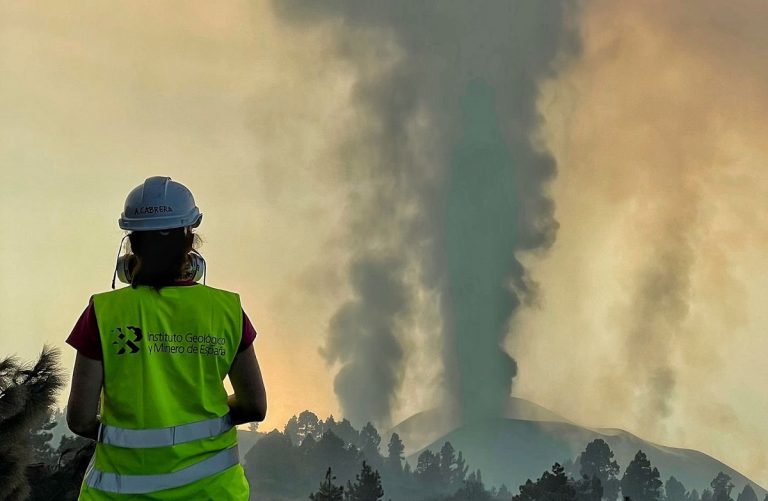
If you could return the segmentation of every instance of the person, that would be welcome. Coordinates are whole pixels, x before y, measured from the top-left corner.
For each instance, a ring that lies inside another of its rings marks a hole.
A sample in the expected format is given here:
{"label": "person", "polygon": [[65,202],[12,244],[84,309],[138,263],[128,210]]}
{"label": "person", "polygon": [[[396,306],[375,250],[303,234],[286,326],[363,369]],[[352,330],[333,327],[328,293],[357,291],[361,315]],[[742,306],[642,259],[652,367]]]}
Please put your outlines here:
{"label": "person", "polygon": [[[205,262],[194,248],[198,238],[193,231],[203,218],[189,189],[167,177],[152,177],[129,193],[118,225],[128,232],[130,252],[118,258],[116,271],[131,286],[94,295],[66,341],[77,350],[66,417],[72,432],[97,441],[95,451],[84,477],[79,500],[149,499],[156,500],[248,500],[249,487],[238,457],[236,424],[264,420],[267,407],[266,392],[252,342],[257,334],[241,306],[239,295],[198,283]],[[235,393],[227,396],[223,380],[228,375]]]}

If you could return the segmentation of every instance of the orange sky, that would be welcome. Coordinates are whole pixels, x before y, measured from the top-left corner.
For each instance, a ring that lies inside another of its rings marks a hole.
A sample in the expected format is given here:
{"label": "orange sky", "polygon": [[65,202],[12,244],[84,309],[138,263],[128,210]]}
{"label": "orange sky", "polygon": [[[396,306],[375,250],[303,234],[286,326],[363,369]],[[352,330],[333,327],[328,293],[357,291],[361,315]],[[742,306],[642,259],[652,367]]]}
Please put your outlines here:
{"label": "orange sky", "polygon": [[[339,151],[366,118],[350,98],[358,69],[334,56],[334,24],[289,26],[274,18],[266,2],[230,2],[211,8],[209,2],[135,2],[115,6],[82,0],[62,4],[0,3],[0,229],[0,322],[0,351],[32,359],[44,341],[62,347],[68,368],[75,354],[62,343],[92,293],[107,289],[121,232],[116,224],[126,193],[149,175],[169,175],[191,187],[205,216],[201,232],[212,285],[238,291],[260,335],[256,345],[270,394],[270,411],[265,427],[280,427],[291,414],[309,407],[323,416],[339,411],[332,388],[333,374],[320,355],[330,317],[349,294],[344,276],[346,212],[343,202],[351,190],[366,194],[365,179],[351,186]],[[766,381],[768,272],[764,257],[768,233],[768,191],[766,127],[768,111],[766,8],[760,0],[728,2],[683,2],[591,0],[574,20],[583,38],[582,54],[563,62],[558,76],[542,86],[540,140],[556,157],[559,173],[551,188],[561,229],[550,252],[525,258],[541,290],[539,302],[516,317],[508,347],[521,365],[515,392],[585,424],[621,427],[662,443],[701,449],[768,485],[768,461],[763,453],[768,438]],[[440,374],[435,300],[425,292],[417,298],[419,315],[396,419],[435,404],[434,382]]]}

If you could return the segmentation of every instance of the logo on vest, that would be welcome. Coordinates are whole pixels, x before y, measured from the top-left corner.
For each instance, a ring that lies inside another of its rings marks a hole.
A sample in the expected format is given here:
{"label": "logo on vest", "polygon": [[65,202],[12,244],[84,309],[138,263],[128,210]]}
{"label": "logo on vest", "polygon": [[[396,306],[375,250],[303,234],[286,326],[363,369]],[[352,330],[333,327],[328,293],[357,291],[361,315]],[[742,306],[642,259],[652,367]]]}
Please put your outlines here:
{"label": "logo on vest", "polygon": [[119,348],[116,355],[122,355],[126,353],[126,348],[130,349],[130,353],[137,353],[140,349],[137,343],[143,339],[142,330],[138,327],[132,326],[128,326],[124,329],[131,332],[129,333],[133,335],[133,339],[127,339],[127,336],[122,327],[116,327],[112,332],[117,334],[118,340],[112,342],[113,345],[117,345]]}
{"label": "logo on vest", "polygon": [[227,352],[227,341],[225,337],[208,334],[195,334],[191,332],[184,333],[147,332],[147,349],[149,354],[195,355],[210,356],[226,356]]}

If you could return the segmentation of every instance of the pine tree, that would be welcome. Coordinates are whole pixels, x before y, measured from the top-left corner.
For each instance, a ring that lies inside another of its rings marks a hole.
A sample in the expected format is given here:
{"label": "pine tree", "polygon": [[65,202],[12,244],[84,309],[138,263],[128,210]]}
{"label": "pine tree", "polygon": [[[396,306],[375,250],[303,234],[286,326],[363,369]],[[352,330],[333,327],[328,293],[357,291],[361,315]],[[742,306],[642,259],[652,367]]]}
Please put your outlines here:
{"label": "pine tree", "polygon": [[747,483],[737,498],[737,501],[758,501],[757,495],[754,490],[749,483]]}
{"label": "pine tree", "polygon": [[671,477],[666,481],[665,486],[665,490],[666,496],[665,501],[687,501],[686,492],[685,486],[673,476],[669,476]]}
{"label": "pine tree", "polygon": [[344,487],[334,485],[333,481],[337,478],[332,475],[332,471],[330,467],[326,471],[325,480],[321,484],[319,490],[315,493],[310,494],[309,499],[312,501],[344,501]]}
{"label": "pine tree", "polygon": [[342,419],[342,421],[336,423],[336,425],[332,428],[327,427],[329,431],[333,431],[336,436],[340,438],[347,444],[357,444],[359,439],[359,432],[351,425],[350,421],[346,419]]}
{"label": "pine tree", "polygon": [[635,457],[629,464],[621,481],[622,496],[629,497],[634,501],[658,501],[661,497],[661,489],[662,483],[659,478],[660,474],[657,468],[651,466],[650,462],[642,451],[638,451]]}
{"label": "pine tree", "polygon": [[379,451],[379,447],[381,442],[381,438],[378,432],[371,422],[368,422],[361,430],[359,436],[359,448],[370,464],[381,465],[382,459]]}
{"label": "pine tree", "polygon": [[512,493],[511,493],[506,485],[502,483],[495,496],[497,500],[504,501],[508,501],[512,498]]}
{"label": "pine tree", "polygon": [[603,488],[603,496],[609,501],[615,501],[618,495],[619,487],[618,475],[620,468],[618,464],[614,459],[614,453],[603,439],[595,439],[587,445],[585,451],[581,453],[578,459],[580,466],[580,475],[589,477],[590,478],[595,477],[599,479]]}
{"label": "pine tree", "polygon": [[355,483],[348,482],[346,501],[379,501],[384,495],[379,472],[371,468],[366,461],[363,461],[361,471],[356,477]]}
{"label": "pine tree", "polygon": [[333,415],[331,414],[325,421],[322,426],[320,432],[321,432],[321,436],[327,431],[335,430],[334,429],[337,424]]}
{"label": "pine tree", "polygon": [[731,481],[731,477],[723,472],[720,472],[712,481],[710,485],[712,488],[713,497],[712,498],[713,501],[733,501],[730,494],[735,485]]}
{"label": "pine tree", "polygon": [[601,501],[604,490],[599,478],[595,476],[589,477],[585,475],[581,479],[572,483],[576,492],[576,501]]}
{"label": "pine tree", "polygon": [[296,415],[293,415],[287,422],[284,428],[283,434],[289,438],[294,445],[298,446],[300,443],[298,432],[298,419]]}
{"label": "pine tree", "polygon": [[305,410],[298,415],[297,422],[297,444],[301,444],[306,437],[311,436],[317,440],[320,436],[319,429],[320,421],[316,414],[308,410]]}
{"label": "pine tree", "polygon": [[529,478],[524,485],[519,487],[520,493],[512,498],[513,501],[576,501],[576,491],[566,475],[563,467],[559,464],[555,463],[552,468],[551,474],[548,470],[534,483]]}
{"label": "pine tree", "polygon": [[45,423],[36,430],[30,436],[30,441],[32,453],[32,462],[41,463],[52,465],[56,463],[56,454],[54,449],[50,443],[53,437],[52,430],[59,424],[53,420],[53,414],[49,413]]}
{"label": "pine tree", "polygon": [[417,480],[421,483],[430,487],[438,485],[440,482],[440,465],[439,456],[427,449],[420,454],[417,459],[417,465],[414,474]]}
{"label": "pine tree", "polygon": [[455,466],[453,470],[453,480],[454,484],[459,484],[465,480],[469,466],[467,465],[463,455],[462,451],[458,451],[457,457],[455,461]]}
{"label": "pine tree", "polygon": [[306,456],[312,453],[314,449],[317,444],[317,442],[312,435],[307,435],[309,436],[305,437],[298,449],[301,456]]}
{"label": "pine tree", "polygon": [[402,465],[401,461],[404,460],[404,455],[405,446],[397,433],[393,433],[387,446],[388,452],[386,463],[388,471],[398,476],[402,471]]}
{"label": "pine tree", "polygon": [[49,414],[58,392],[63,385],[63,373],[59,363],[59,351],[45,346],[38,360],[33,367],[27,368],[16,359],[11,357],[0,361],[0,499],[14,501],[28,498],[30,490],[25,471],[26,466],[30,463],[32,454],[30,440],[31,431],[41,424]]}
{"label": "pine tree", "polygon": [[470,473],[462,485],[450,499],[453,501],[490,501],[493,499],[490,492],[485,489],[480,470],[476,470],[478,471]]}
{"label": "pine tree", "polygon": [[[245,455],[244,468],[250,483],[255,492],[259,492],[264,496],[276,495],[284,490],[285,486],[292,486],[298,484],[296,480],[303,472],[301,466],[298,452],[287,435],[274,430],[260,439]],[[304,484],[302,489],[298,491],[302,495],[312,488],[314,478],[311,483]]]}

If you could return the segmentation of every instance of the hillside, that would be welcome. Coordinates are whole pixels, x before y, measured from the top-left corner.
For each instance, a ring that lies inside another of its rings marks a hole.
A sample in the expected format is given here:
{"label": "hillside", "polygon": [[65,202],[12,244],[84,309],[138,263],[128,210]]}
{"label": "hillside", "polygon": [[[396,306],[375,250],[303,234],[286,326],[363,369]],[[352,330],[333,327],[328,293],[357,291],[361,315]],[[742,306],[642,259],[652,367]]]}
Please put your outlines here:
{"label": "hillside", "polygon": [[[711,457],[698,451],[661,446],[641,439],[625,431],[616,429],[590,429],[576,425],[537,405],[522,399],[511,399],[506,418],[492,419],[466,425],[462,425],[439,417],[445,414],[436,409],[415,415],[390,430],[400,433],[408,447],[408,462],[415,466],[418,453],[427,448],[437,452],[445,441],[450,441],[455,448],[462,451],[471,468],[482,470],[484,480],[490,485],[507,484],[513,491],[528,478],[536,479],[554,463],[575,458],[592,439],[601,438],[609,444],[623,470],[639,449],[644,451],[654,466],[658,467],[664,481],[672,474],[686,485],[688,489],[696,488],[700,493],[721,470],[730,475],[736,487],[734,492],[739,492],[748,481],[752,484],[761,500],[766,493],[764,489],[730,467]],[[424,435],[419,439],[422,429]]]}

